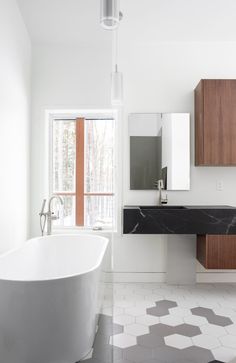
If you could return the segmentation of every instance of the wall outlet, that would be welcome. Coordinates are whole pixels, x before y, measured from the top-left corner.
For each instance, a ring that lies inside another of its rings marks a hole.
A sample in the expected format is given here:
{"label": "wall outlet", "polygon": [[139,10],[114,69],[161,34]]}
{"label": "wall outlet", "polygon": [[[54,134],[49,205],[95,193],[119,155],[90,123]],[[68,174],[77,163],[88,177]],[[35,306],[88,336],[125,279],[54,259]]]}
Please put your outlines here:
{"label": "wall outlet", "polygon": [[223,181],[217,181],[216,184],[216,190],[219,191],[223,191]]}

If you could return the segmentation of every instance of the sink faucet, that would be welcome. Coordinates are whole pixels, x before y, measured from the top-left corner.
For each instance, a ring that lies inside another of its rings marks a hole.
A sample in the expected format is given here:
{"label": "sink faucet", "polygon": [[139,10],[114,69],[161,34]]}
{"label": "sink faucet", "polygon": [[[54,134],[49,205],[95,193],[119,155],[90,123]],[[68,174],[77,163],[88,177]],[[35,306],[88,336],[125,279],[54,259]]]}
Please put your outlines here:
{"label": "sink faucet", "polygon": [[63,205],[63,201],[61,197],[56,195],[54,195],[49,199],[48,206],[48,211],[46,212],[44,212],[45,205],[46,203],[46,199],[43,200],[42,209],[41,207],[41,212],[39,213],[40,217],[40,224],[42,235],[44,235],[45,225],[47,221],[47,235],[51,235],[52,229],[52,221],[55,220],[59,219],[59,214],[55,215],[55,214],[52,210],[52,203],[55,198],[61,205]]}
{"label": "sink faucet", "polygon": [[168,199],[167,192],[168,191],[164,190],[164,184],[163,179],[158,179],[160,180],[157,180],[154,184],[158,190],[159,192],[159,205],[167,204],[168,203]]}

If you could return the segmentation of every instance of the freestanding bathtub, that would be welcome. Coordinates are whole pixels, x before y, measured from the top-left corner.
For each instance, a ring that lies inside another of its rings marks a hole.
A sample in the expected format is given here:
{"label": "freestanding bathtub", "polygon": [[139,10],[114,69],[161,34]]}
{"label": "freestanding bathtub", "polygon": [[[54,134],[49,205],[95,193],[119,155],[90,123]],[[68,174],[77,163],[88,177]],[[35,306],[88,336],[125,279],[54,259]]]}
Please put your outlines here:
{"label": "freestanding bathtub", "polygon": [[28,241],[24,247],[0,256],[0,363],[73,363],[77,362],[87,355],[91,349],[94,340],[99,301],[99,294],[102,262],[108,243],[106,238],[93,235],[82,234],[78,235],[56,235],[32,239]]}

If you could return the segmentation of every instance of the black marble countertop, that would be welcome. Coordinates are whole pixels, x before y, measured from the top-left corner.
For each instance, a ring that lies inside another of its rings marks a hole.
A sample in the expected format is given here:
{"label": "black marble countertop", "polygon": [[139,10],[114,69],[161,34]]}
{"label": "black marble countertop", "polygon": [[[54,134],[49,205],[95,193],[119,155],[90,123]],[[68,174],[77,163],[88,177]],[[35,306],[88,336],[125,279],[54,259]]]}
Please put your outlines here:
{"label": "black marble countertop", "polygon": [[193,206],[175,206],[168,205],[164,206],[125,206],[123,209],[123,233],[126,234],[219,234],[225,235],[230,234],[236,234],[236,207],[226,206],[228,205],[209,206],[211,205],[203,206],[199,205]]}

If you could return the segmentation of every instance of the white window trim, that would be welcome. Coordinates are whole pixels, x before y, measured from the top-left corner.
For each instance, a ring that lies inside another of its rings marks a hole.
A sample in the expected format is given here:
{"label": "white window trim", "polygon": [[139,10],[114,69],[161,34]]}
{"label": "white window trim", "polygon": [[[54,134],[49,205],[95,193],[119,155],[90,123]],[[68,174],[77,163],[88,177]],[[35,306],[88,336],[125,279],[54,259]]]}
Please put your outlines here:
{"label": "white window trim", "polygon": [[87,227],[71,226],[53,226],[53,232],[58,233],[68,231],[68,233],[76,232],[80,232],[87,231],[97,233],[117,233],[118,229],[119,221],[118,214],[119,216],[119,204],[120,197],[118,187],[119,183],[117,182],[118,168],[119,159],[118,154],[118,141],[119,137],[118,114],[118,110],[112,109],[102,109],[100,110],[96,109],[74,110],[66,110],[46,110],[46,132],[47,148],[46,153],[47,157],[46,164],[46,174],[47,196],[49,199],[52,194],[52,186],[53,168],[52,161],[53,163],[52,152],[52,136],[53,138],[52,129],[53,121],[56,119],[63,119],[90,118],[98,119],[105,118],[109,118],[114,119],[115,123],[114,151],[114,205],[114,217],[113,226],[109,225],[103,225],[101,230],[96,230],[92,228]]}

